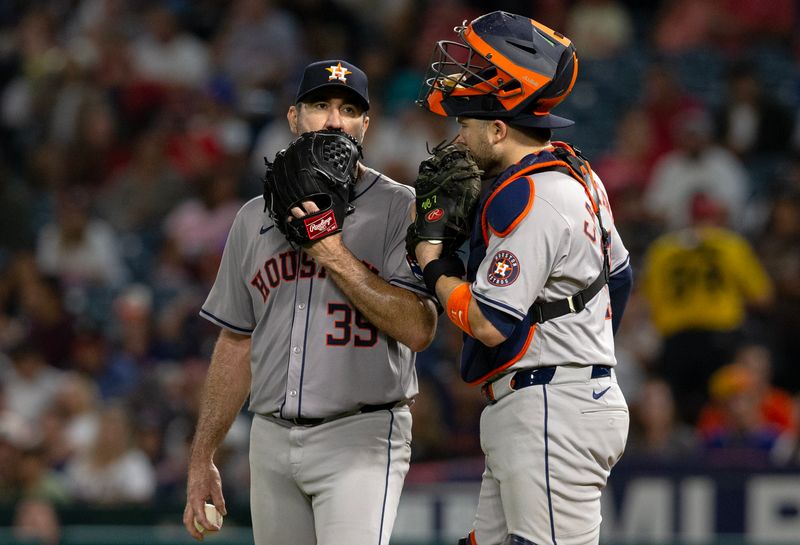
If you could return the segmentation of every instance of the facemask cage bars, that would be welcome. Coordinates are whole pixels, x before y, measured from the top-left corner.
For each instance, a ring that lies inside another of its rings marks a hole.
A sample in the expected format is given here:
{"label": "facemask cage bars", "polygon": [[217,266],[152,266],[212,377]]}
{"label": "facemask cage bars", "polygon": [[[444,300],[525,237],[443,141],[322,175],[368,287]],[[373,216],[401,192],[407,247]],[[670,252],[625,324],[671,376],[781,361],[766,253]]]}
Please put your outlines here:
{"label": "facemask cage bars", "polygon": [[522,88],[514,78],[477,51],[463,38],[467,26],[459,26],[454,29],[462,39],[463,43],[444,40],[437,42],[428,70],[423,81],[423,85],[417,103],[424,104],[431,92],[440,91],[445,99],[456,91],[456,96],[471,96],[489,94],[495,94],[510,97],[522,92]]}

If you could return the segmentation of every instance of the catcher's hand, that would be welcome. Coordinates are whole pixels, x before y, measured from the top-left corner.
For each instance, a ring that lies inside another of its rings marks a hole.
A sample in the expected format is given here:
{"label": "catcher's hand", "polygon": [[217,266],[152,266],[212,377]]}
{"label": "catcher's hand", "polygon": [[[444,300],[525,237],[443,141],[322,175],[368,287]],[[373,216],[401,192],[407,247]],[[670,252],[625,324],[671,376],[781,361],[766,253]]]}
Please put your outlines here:
{"label": "catcher's hand", "polygon": [[415,185],[416,191],[416,219],[407,229],[406,248],[410,257],[416,259],[415,249],[419,242],[424,241],[442,244],[442,256],[452,255],[469,237],[472,224],[472,216],[480,196],[482,170],[479,169],[466,146],[459,143],[445,145],[439,145],[432,150],[432,155],[421,163]]}
{"label": "catcher's hand", "polygon": [[[264,181],[264,198],[271,217],[277,227],[292,244],[304,245],[341,231],[345,215],[354,210],[350,204],[351,190],[356,180],[357,163],[361,155],[360,145],[353,137],[337,129],[303,133],[284,150],[278,152],[273,162],[265,161],[267,166]],[[302,202],[313,202],[319,210],[298,218],[293,217],[291,210],[295,207],[302,208]]]}

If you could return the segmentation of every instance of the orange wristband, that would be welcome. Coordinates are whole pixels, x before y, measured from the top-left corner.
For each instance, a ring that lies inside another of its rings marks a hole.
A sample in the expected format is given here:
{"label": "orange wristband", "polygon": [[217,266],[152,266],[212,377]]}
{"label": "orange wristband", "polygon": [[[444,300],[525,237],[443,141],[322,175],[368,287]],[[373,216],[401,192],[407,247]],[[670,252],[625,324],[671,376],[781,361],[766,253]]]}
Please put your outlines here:
{"label": "orange wristband", "polygon": [[446,304],[448,317],[455,325],[470,336],[474,336],[469,321],[468,311],[472,295],[470,288],[470,284],[465,282],[456,287],[451,293]]}

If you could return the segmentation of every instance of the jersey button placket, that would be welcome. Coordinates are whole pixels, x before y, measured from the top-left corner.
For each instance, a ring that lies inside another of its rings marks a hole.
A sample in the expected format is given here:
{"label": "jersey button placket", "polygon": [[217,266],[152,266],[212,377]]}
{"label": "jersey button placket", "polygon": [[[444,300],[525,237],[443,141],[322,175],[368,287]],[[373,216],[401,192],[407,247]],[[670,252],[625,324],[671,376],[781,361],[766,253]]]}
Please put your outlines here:
{"label": "jersey button placket", "polygon": [[289,365],[285,395],[286,402],[283,411],[284,417],[296,417],[304,409],[300,406],[302,385],[300,379],[303,367],[305,334],[307,327],[307,321],[309,317],[309,299],[311,292],[311,278],[307,281],[298,281],[295,285],[295,304],[293,308],[293,317],[292,332],[290,344]]}

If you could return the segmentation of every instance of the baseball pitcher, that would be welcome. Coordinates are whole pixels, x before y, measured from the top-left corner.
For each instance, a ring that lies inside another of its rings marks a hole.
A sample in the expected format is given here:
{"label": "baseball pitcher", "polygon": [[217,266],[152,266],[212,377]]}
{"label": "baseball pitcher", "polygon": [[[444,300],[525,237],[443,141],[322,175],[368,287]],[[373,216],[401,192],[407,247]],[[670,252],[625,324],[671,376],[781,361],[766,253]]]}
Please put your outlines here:
{"label": "baseball pitcher", "polygon": [[414,201],[414,191],[361,164],[361,144],[369,123],[366,74],[345,60],[315,62],[306,67],[295,102],[286,115],[291,129],[299,137],[267,164],[264,195],[244,204],[231,229],[216,280],[200,314],[222,328],[212,359],[191,454],[183,525],[194,538],[203,539],[192,519],[207,531],[218,528],[205,517],[203,503],[208,500],[225,513],[220,477],[212,456],[247,397],[254,417],[250,443],[252,521],[256,545],[379,545],[388,543],[410,457],[411,417],[408,407],[418,391],[413,356],[431,342],[436,324],[436,308],[423,283],[414,275],[406,258],[405,235]]}

